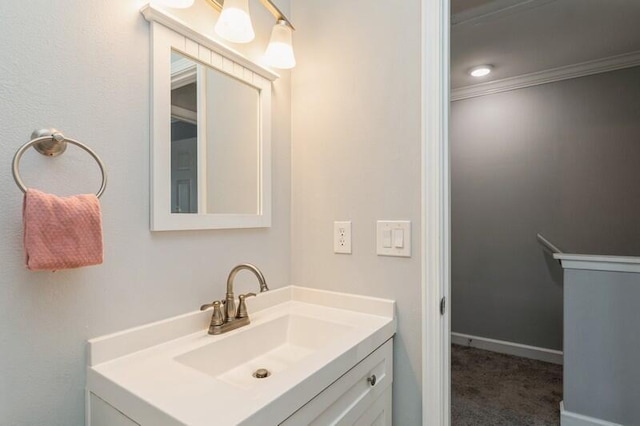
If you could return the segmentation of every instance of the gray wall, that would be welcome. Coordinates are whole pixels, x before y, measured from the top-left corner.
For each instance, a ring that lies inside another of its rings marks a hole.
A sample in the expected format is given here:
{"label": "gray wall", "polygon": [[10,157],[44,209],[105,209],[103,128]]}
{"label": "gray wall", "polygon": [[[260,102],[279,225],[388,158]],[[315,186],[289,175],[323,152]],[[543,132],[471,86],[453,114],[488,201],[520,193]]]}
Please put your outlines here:
{"label": "gray wall", "polygon": [[[260,91],[242,81],[216,70],[208,68],[206,72],[206,140],[208,141],[206,149],[207,168],[206,173],[206,208],[208,213],[230,214],[234,213],[251,214],[258,213],[259,196],[258,189],[261,184],[259,180],[259,149],[261,145],[260,118]],[[242,124],[237,122],[236,117],[243,117]]]}
{"label": "gray wall", "polygon": [[640,311],[637,306],[640,299],[640,273],[611,272],[578,270],[565,270],[565,292],[566,302],[565,323],[564,406],[568,411],[627,426],[640,425],[640,369],[638,363],[640,348],[640,334],[637,329],[640,324]]}
{"label": "gray wall", "polygon": [[640,255],[640,67],[628,69],[454,102],[451,111],[452,227],[452,331],[554,349],[562,349],[562,273],[560,267],[543,254],[534,236],[539,231],[567,252],[625,255]]}

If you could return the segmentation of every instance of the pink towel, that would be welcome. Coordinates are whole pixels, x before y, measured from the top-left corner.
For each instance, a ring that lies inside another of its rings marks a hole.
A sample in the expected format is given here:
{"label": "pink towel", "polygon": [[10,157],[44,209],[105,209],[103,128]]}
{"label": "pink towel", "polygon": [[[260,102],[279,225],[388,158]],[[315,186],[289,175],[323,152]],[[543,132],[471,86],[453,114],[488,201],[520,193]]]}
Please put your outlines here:
{"label": "pink towel", "polygon": [[31,270],[58,270],[99,264],[103,262],[102,218],[98,199],[94,194],[72,196],[63,198],[29,188],[25,194],[23,208],[24,238],[24,245],[27,268]]}

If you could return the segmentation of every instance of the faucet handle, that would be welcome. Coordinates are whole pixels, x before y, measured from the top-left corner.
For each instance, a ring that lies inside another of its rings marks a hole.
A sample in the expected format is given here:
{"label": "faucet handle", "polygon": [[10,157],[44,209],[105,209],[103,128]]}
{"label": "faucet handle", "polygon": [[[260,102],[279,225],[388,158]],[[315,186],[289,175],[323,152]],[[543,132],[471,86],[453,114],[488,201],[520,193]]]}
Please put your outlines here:
{"label": "faucet handle", "polygon": [[215,301],[209,304],[205,304],[200,307],[200,310],[203,311],[204,311],[210,308],[213,308],[215,303]]}
{"label": "faucet handle", "polygon": [[205,304],[200,307],[200,311],[204,311],[210,308],[215,308],[216,303],[219,304],[224,304],[225,302],[225,300],[220,300],[222,301],[215,301],[209,304]]}
{"label": "faucet handle", "polygon": [[214,302],[200,306],[200,310],[203,311],[213,307],[213,313],[211,321],[211,325],[221,325],[225,321],[224,315],[221,309],[221,304],[225,304],[225,301],[214,301]]}
{"label": "faucet handle", "polygon": [[245,301],[246,298],[256,296],[256,294],[254,293],[245,293],[247,294],[243,294],[239,295],[239,304],[236,316],[236,318],[243,318],[248,317],[248,314]]}
{"label": "faucet handle", "polygon": [[224,315],[220,307],[223,302],[219,301],[215,301],[214,303],[213,301],[213,307],[214,311],[212,316],[211,325],[213,326],[217,326],[222,325],[225,321]]}

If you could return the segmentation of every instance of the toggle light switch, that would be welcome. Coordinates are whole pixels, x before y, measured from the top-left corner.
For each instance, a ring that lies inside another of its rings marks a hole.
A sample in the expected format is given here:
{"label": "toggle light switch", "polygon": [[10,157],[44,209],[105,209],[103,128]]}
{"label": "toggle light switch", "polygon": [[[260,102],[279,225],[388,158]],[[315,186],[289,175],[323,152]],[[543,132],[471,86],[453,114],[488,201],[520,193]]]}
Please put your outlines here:
{"label": "toggle light switch", "polygon": [[411,225],[410,221],[377,221],[377,255],[388,256],[411,257]]}

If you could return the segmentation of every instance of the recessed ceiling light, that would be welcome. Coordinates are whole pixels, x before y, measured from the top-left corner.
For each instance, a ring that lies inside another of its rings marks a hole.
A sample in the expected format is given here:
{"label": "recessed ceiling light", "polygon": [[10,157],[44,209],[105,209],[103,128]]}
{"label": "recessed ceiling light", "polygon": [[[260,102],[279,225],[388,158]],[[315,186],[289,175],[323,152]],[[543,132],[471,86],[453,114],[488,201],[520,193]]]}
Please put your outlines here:
{"label": "recessed ceiling light", "polygon": [[474,77],[482,77],[487,75],[492,71],[493,67],[490,65],[482,65],[472,68],[469,72],[469,74]]}

